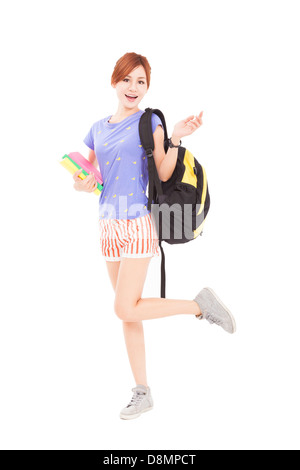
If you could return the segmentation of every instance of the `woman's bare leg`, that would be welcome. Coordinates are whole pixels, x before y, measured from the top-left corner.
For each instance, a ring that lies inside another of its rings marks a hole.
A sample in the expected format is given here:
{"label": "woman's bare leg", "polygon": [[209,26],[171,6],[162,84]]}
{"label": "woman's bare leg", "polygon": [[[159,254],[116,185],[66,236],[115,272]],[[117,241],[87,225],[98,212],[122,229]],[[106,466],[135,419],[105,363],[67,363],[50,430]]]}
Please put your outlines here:
{"label": "woman's bare leg", "polygon": [[123,257],[120,263],[117,286],[116,285],[115,311],[119,318],[127,322],[136,322],[151,319],[156,319],[173,315],[184,314],[200,315],[201,311],[197,303],[192,300],[183,300],[160,298],[141,298],[144,284],[151,257],[139,258],[129,258]]}
{"label": "woman's bare leg", "polygon": [[[145,348],[143,322],[129,322],[123,321],[123,329],[128,356],[131,368],[136,384],[136,385],[141,384],[147,387],[146,367]],[[114,291],[116,290],[117,283],[120,264],[120,262],[114,261],[115,262],[107,261],[107,267]]]}
{"label": "woman's bare leg", "polygon": [[137,322],[129,322],[123,321],[123,328],[126,346],[130,364],[135,381],[136,385],[141,384],[148,387],[147,383],[146,370],[146,359],[145,348],[144,333],[143,324],[141,321]]}

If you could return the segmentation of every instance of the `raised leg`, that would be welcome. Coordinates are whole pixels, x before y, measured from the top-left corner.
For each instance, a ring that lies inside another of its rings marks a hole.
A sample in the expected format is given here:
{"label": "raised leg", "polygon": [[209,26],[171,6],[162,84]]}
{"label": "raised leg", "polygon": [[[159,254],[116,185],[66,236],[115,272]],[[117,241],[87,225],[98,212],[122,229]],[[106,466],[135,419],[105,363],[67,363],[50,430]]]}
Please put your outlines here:
{"label": "raised leg", "polygon": [[181,314],[187,314],[200,315],[201,311],[197,303],[192,300],[183,300],[159,298],[141,298],[144,284],[151,257],[139,258],[127,258],[123,257],[120,263],[114,308],[118,317],[124,321],[129,322],[136,322],[151,319],[156,319],[169,316]]}

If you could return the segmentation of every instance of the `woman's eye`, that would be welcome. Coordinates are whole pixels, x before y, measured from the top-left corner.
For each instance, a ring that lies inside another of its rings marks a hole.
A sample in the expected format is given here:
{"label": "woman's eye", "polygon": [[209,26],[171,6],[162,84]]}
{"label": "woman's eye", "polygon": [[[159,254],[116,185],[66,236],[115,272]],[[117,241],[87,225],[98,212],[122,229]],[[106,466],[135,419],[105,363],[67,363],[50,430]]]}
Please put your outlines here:
{"label": "woman's eye", "polygon": [[[140,81],[138,82],[144,84],[146,82]],[[122,81],[128,81],[130,79],[125,79]]]}

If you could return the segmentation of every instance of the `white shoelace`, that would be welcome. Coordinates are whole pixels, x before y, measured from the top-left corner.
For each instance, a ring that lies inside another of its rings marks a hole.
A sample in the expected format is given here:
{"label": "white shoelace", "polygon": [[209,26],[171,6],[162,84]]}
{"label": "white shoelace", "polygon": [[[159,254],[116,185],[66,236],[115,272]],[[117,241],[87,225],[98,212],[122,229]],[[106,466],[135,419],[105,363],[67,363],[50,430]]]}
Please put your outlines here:
{"label": "white shoelace", "polygon": [[130,403],[127,406],[127,408],[131,406],[138,406],[141,402],[145,395],[141,392],[135,391]]}

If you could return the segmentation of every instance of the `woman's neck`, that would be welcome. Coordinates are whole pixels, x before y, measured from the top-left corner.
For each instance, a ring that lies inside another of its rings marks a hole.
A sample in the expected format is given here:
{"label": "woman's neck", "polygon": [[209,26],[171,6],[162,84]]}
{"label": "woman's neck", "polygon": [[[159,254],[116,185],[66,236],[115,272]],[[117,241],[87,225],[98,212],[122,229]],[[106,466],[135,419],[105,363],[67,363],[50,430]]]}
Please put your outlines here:
{"label": "woman's neck", "polygon": [[119,122],[141,110],[138,107],[137,109],[131,110],[126,110],[124,109],[120,111],[118,110],[115,115],[111,116],[110,120],[108,121],[111,123],[115,123]]}

